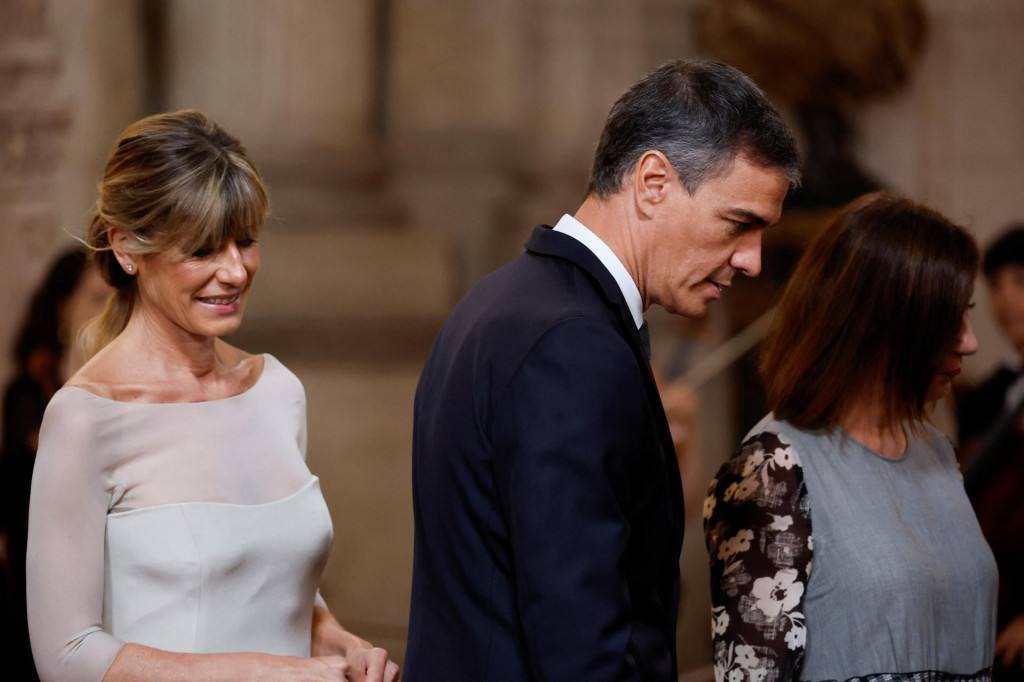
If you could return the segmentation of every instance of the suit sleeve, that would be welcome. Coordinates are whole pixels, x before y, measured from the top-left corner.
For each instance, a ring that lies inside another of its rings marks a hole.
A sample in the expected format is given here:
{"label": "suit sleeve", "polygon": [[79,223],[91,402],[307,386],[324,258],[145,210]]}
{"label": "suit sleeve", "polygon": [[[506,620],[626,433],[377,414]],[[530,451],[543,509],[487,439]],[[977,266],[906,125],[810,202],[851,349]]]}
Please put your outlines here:
{"label": "suit sleeve", "polygon": [[543,336],[524,359],[498,407],[494,430],[495,473],[512,540],[519,612],[530,665],[537,680],[634,680],[639,678],[629,651],[632,624],[630,591],[624,568],[630,535],[628,463],[638,456],[645,430],[654,428],[640,366],[633,351],[613,329],[583,318],[564,321]]}
{"label": "suit sleeve", "polygon": [[47,409],[40,432],[40,442],[33,477],[30,503],[27,557],[27,596],[28,618],[32,649],[40,679],[44,682],[99,682],[124,644],[103,630],[102,621],[104,586],[104,542],[107,513],[115,483],[102,464],[106,452],[97,438],[94,417],[78,397],[68,389],[57,394]]}

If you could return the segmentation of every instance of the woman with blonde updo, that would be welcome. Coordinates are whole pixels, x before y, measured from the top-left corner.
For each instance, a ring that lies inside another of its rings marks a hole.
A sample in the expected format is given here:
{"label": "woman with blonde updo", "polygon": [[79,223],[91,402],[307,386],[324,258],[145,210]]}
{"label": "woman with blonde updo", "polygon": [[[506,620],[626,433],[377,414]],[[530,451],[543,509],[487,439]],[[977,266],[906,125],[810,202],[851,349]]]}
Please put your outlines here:
{"label": "woman with blonde updo", "polygon": [[332,524],[317,481],[305,465],[306,429],[304,392],[299,380],[271,355],[251,355],[220,340],[238,328],[259,262],[258,235],[270,212],[266,189],[241,144],[201,112],[183,111],[139,120],[121,135],[108,161],[86,241],[103,276],[116,290],[102,315],[84,332],[88,361],[50,400],[42,425],[31,498],[28,550],[28,607],[32,649],[43,682],[149,680],[396,680],[397,668],[385,652],[341,628],[316,590],[332,539]]}

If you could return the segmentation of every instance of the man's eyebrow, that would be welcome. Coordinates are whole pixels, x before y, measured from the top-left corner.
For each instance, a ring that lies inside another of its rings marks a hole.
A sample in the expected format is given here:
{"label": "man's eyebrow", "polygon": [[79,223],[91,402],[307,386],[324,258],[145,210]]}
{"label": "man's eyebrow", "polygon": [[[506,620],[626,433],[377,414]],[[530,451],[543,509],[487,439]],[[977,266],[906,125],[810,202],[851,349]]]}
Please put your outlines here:
{"label": "man's eyebrow", "polygon": [[769,223],[764,217],[755,212],[746,209],[738,208],[728,210],[727,213],[735,218],[740,218],[742,222],[750,223],[762,227],[768,227]]}

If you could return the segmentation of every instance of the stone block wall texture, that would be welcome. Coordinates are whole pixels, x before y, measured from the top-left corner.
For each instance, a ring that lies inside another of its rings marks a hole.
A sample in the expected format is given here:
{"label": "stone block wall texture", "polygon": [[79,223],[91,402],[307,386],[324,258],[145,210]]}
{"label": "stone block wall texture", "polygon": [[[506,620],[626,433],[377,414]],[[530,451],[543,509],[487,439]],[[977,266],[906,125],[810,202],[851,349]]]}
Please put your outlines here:
{"label": "stone block wall texture", "polygon": [[[698,0],[607,0],[597,3],[562,0],[344,0],[162,0],[158,35],[145,18],[143,0],[10,0],[0,3],[0,358],[0,373],[8,371],[7,349],[25,301],[51,254],[84,228],[105,157],[118,131],[152,107],[205,109],[245,142],[269,182],[276,213],[266,238],[265,273],[257,280],[249,322],[237,339],[249,349],[273,351],[305,381],[309,398],[310,466],[320,475],[336,527],[336,543],[324,580],[324,593],[343,622],[402,657],[411,570],[412,528],[409,470],[412,393],[431,338],[458,294],[480,275],[516,254],[529,227],[577,209],[604,116],[618,95],[646,71],[668,58],[697,56],[691,21]],[[931,37],[907,87],[894,97],[866,104],[855,113],[858,158],[891,187],[966,223],[984,245],[1004,223],[1024,216],[1024,4],[1007,0],[926,0]],[[705,559],[698,522],[689,527],[682,562],[685,580],[678,649],[683,670],[710,660]],[[708,477],[734,446],[731,387],[720,380],[702,390],[702,443]],[[967,367],[977,377],[1010,352],[997,337],[980,287],[975,322],[982,349]]]}

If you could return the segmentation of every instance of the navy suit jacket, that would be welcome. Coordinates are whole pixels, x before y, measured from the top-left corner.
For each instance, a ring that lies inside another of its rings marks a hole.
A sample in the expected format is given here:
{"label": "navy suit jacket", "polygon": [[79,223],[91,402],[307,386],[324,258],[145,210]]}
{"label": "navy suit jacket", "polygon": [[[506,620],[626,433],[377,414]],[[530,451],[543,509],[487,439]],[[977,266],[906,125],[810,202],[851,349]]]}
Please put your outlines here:
{"label": "navy suit jacket", "polygon": [[540,225],[528,240],[526,253],[480,281],[458,304],[437,338],[416,392],[413,455],[415,542],[410,626],[404,678],[411,682],[676,680],[675,637],[683,524],[682,488],[668,425],[636,326],[615,280],[595,255],[571,237]]}

